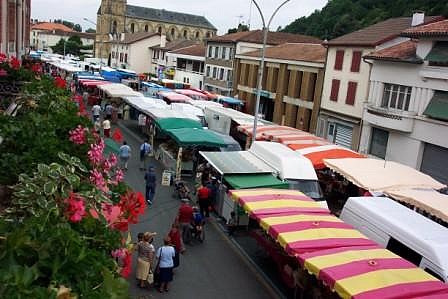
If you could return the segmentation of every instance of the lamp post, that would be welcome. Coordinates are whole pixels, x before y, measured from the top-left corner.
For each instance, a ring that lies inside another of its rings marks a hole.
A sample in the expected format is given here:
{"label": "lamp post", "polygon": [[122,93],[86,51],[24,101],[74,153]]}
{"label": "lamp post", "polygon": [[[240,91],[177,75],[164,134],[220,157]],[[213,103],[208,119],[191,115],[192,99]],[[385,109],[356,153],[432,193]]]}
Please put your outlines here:
{"label": "lamp post", "polygon": [[280,9],[283,6],[291,0],[287,0],[282,3],[276,8],[266,24],[264,16],[259,5],[256,0],[252,0],[258,11],[260,15],[262,21],[263,27],[263,45],[261,55],[261,59],[260,66],[258,70],[257,83],[257,92],[255,108],[254,119],[253,131],[252,138],[252,143],[256,141],[257,125],[259,109],[261,93],[263,76],[263,72],[265,61],[265,53],[267,40],[267,36],[269,31],[269,27],[274,17]]}

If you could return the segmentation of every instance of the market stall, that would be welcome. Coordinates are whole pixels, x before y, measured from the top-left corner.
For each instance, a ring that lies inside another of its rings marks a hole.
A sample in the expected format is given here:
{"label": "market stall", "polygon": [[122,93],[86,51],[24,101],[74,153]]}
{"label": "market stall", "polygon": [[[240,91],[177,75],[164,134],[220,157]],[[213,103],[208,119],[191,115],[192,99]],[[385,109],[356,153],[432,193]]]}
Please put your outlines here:
{"label": "market stall", "polygon": [[208,100],[208,97],[204,94],[200,92],[190,89],[175,89],[174,92],[187,96],[194,100],[201,100],[205,101]]}
{"label": "market stall", "polygon": [[145,96],[153,97],[157,97],[159,92],[161,91],[172,92],[172,89],[167,88],[161,85],[151,82],[141,82],[141,90]]}
{"label": "market stall", "polygon": [[167,104],[176,103],[188,103],[192,100],[190,97],[174,92],[163,91],[159,91],[158,93],[158,97],[164,100]]}
{"label": "market stall", "polygon": [[244,105],[244,103],[239,99],[231,97],[222,96],[218,96],[214,101],[221,104],[225,107],[241,111]]}

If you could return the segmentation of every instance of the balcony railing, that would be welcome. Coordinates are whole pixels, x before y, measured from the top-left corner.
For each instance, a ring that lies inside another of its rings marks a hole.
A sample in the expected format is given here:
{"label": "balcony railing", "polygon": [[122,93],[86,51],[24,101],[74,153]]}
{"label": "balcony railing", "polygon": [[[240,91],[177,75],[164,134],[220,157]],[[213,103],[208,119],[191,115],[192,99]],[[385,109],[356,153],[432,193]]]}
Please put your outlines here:
{"label": "balcony railing", "polygon": [[178,71],[182,71],[194,74],[200,75],[204,75],[204,72],[199,72],[187,69],[181,68],[177,68],[176,66],[175,70]]}
{"label": "balcony railing", "polygon": [[416,113],[414,112],[398,110],[379,107],[375,105],[367,104],[365,108],[364,119],[370,123],[384,128],[405,132],[412,132]]}

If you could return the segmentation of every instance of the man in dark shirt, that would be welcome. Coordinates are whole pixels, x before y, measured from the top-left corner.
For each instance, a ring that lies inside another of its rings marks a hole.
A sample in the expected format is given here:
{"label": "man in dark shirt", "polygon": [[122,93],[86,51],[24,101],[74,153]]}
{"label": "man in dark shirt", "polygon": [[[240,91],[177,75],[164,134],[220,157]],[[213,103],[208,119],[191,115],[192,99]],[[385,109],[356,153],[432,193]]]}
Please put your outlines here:
{"label": "man in dark shirt", "polygon": [[156,186],[156,177],[155,170],[153,166],[149,166],[148,170],[145,174],[144,178],[146,183],[146,200],[150,206],[152,203],[154,198]]}

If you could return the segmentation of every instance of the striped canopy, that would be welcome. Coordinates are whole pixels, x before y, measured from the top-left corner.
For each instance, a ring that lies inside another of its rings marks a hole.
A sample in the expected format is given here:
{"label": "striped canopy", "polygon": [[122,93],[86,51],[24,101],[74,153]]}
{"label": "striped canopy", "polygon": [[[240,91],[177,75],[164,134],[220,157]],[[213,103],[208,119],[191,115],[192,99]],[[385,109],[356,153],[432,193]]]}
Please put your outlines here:
{"label": "striped canopy", "polygon": [[436,296],[433,298],[448,298],[448,286],[426,272],[391,252],[376,245],[359,247],[343,247],[300,254],[298,256],[299,261],[307,271],[315,275],[343,298],[371,299],[378,298],[432,298],[424,296]]}
{"label": "striped canopy", "polygon": [[279,214],[288,215],[301,212],[302,213],[319,213],[330,214],[329,210],[320,206],[318,202],[316,202],[299,191],[291,190],[267,189],[247,189],[243,190],[234,190],[230,191],[233,200],[239,203],[240,206],[251,216],[258,219],[263,215]]}

